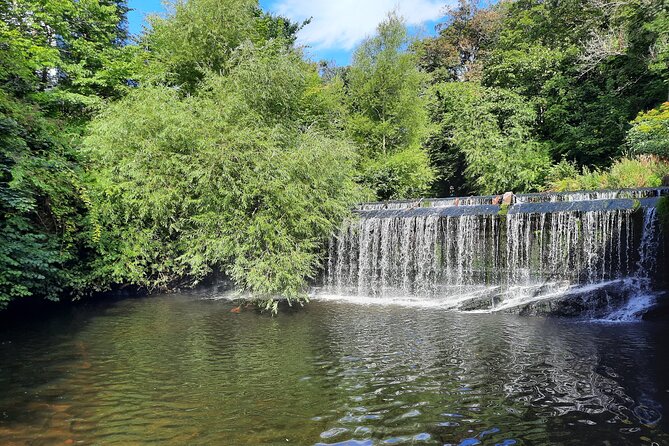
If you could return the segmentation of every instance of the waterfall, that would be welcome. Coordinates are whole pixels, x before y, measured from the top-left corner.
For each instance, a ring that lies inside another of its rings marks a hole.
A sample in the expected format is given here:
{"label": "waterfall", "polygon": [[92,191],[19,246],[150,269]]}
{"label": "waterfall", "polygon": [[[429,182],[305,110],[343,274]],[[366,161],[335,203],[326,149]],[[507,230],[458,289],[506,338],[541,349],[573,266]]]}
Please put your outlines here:
{"label": "waterfall", "polygon": [[[585,196],[585,201],[570,197],[555,201],[545,194],[543,203],[534,197],[524,204],[512,205],[506,214],[498,207],[485,203],[490,197],[473,197],[452,205],[453,199],[432,200],[438,203],[425,207],[418,201],[402,202],[405,207],[367,204],[360,207],[357,217],[346,222],[339,232],[330,242],[329,255],[322,294],[329,296],[360,296],[381,302],[408,301],[438,305],[464,311],[505,311],[536,306],[537,302],[583,293],[596,295],[610,306],[609,311],[624,311],[611,300],[610,286],[633,283],[648,294],[659,243],[655,208],[651,206],[638,210],[638,203],[630,199],[608,199],[620,195],[620,190]],[[643,190],[626,196],[650,197],[659,195],[654,191]],[[638,313],[631,297],[627,303],[632,313]],[[629,317],[621,312],[619,320]],[[644,221],[639,226],[640,214]],[[640,226],[640,235],[634,232]]]}

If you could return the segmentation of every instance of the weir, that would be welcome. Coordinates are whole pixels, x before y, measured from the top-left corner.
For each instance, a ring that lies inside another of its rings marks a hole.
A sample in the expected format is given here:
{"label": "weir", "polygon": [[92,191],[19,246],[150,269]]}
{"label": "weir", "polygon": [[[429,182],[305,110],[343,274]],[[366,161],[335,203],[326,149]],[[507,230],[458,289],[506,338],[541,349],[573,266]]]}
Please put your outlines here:
{"label": "weir", "polygon": [[658,265],[660,251],[664,250],[656,205],[665,196],[669,196],[669,188],[516,195],[502,205],[502,196],[491,196],[365,203],[356,210],[356,217],[344,223],[338,234],[330,241],[323,296],[335,298],[356,298],[376,302],[442,306],[461,311],[498,311],[626,320],[638,318],[657,302],[659,277],[667,274],[666,265]]}

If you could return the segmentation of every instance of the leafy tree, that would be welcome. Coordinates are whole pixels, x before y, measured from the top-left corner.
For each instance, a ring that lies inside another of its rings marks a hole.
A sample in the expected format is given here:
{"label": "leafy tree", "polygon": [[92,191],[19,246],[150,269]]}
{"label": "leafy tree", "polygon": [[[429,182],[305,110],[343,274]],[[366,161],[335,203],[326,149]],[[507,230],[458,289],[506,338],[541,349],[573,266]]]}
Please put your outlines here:
{"label": "leafy tree", "polygon": [[[324,85],[313,66],[304,62],[300,53],[290,48],[301,25],[261,11],[256,1],[230,0],[222,3],[205,0],[173,3],[173,14],[155,19],[139,45],[126,45],[125,2],[120,0],[52,1],[22,0],[1,4],[0,46],[8,50],[0,65],[0,123],[5,134],[1,150],[0,207],[3,217],[0,227],[0,305],[15,297],[34,295],[56,298],[66,292],[83,292],[129,282],[158,290],[196,282],[217,267],[223,269],[243,288],[264,296],[296,296],[320,262],[320,247],[358,195],[352,176],[356,150],[343,139],[343,86],[339,79]],[[83,159],[77,146],[91,116],[100,111],[86,139]]]}
{"label": "leafy tree", "polygon": [[347,73],[347,100],[350,114],[347,124],[348,132],[361,150],[361,179],[382,199],[416,196],[426,191],[433,178],[433,174],[421,146],[430,131],[426,108],[427,100],[424,90],[427,80],[426,75],[418,70],[414,55],[406,50],[409,43],[405,25],[396,15],[392,14],[377,28],[377,35],[364,41],[355,52],[352,65]]}
{"label": "leafy tree", "polygon": [[660,15],[660,9],[651,2],[616,2],[610,4],[596,0],[570,0],[562,2],[546,2],[535,0],[519,0],[511,4],[498,39],[486,60],[483,72],[483,81],[485,85],[510,89],[521,94],[533,103],[537,111],[538,134],[548,143],[554,160],[565,156],[578,161],[580,165],[607,164],[612,157],[620,154],[629,120],[640,110],[657,103],[663,90],[661,78],[649,68],[650,53],[661,36],[645,25]]}
{"label": "leafy tree", "polygon": [[86,220],[87,194],[81,179],[81,170],[66,144],[55,135],[58,131],[49,120],[45,119],[35,107],[0,94],[0,308],[14,298],[36,295],[56,300],[65,291],[80,293],[85,285],[87,273],[82,263],[88,256],[86,245]]}
{"label": "leafy tree", "polygon": [[[506,191],[526,192],[541,189],[550,164],[550,159],[545,144],[538,142],[533,134],[533,127],[536,117],[533,107],[518,94],[507,90],[481,87],[475,83],[447,83],[438,83],[433,87],[435,99],[430,112],[440,129],[430,140],[431,151],[439,172],[443,175],[442,181],[445,186],[455,186],[460,192],[473,191],[485,194],[500,193]],[[464,176],[466,182],[462,184],[460,176]],[[441,193],[447,193],[444,186]]]}
{"label": "leafy tree", "polygon": [[110,75],[111,59],[121,52],[120,46],[126,35],[124,29],[126,7],[123,1],[92,0],[82,1],[64,0],[44,1],[20,0],[0,3],[0,45],[4,50],[0,65],[0,215],[0,307],[12,299],[34,295],[54,299],[67,294],[78,295],[91,287],[88,261],[93,254],[89,244],[88,234],[91,223],[87,214],[90,202],[79,154],[75,145],[89,115],[102,104],[105,98],[117,96],[123,88],[124,70]]}
{"label": "leafy tree", "polygon": [[11,66],[6,66],[2,73],[6,86],[16,93],[21,94],[36,90],[41,91],[49,90],[47,95],[41,95],[40,99],[53,102],[60,101],[58,112],[63,110],[63,98],[75,104],[66,111],[72,113],[81,105],[87,106],[97,97],[115,97],[119,95],[118,89],[129,74],[129,68],[120,66],[116,61],[122,54],[121,46],[126,38],[125,15],[128,9],[123,1],[95,0],[80,1],[68,0],[55,0],[47,2],[35,0],[21,0],[14,2],[5,2],[0,9],[1,16],[0,37],[10,56],[7,61]]}
{"label": "leafy tree", "polygon": [[640,113],[632,123],[632,127],[627,134],[627,142],[632,152],[636,154],[640,154],[655,155],[669,159],[669,102],[665,102],[658,107],[647,112]]}
{"label": "leafy tree", "polygon": [[[668,15],[660,2],[635,1],[625,2],[607,2],[600,0],[568,0],[557,2],[538,0],[516,0],[478,9],[476,3],[464,1],[451,10],[437,37],[425,40],[415,47],[422,67],[432,75],[433,83],[460,82],[473,85],[462,89],[477,89],[476,83],[486,87],[486,104],[494,98],[493,92],[508,92],[496,97],[500,100],[508,100],[507,93],[512,91],[523,104],[522,110],[534,110],[531,114],[516,114],[534,118],[523,120],[524,132],[541,147],[540,153],[548,153],[554,162],[562,159],[573,160],[579,166],[604,166],[623,153],[630,122],[639,112],[653,107],[666,97]],[[462,192],[481,189],[472,183],[471,153],[465,153],[462,145],[453,143],[452,127],[447,126],[430,140],[430,152],[440,174],[433,190],[440,195],[448,194],[451,186]],[[433,122],[444,126],[443,116],[449,115],[453,126],[461,120],[463,125],[475,122],[448,109],[454,102],[442,98],[445,102],[432,107]],[[535,188],[538,182],[525,181],[523,188]],[[485,122],[486,112],[476,107],[482,118]],[[503,110],[506,104],[497,104],[496,109]]]}
{"label": "leafy tree", "polygon": [[480,8],[477,0],[459,0],[457,7],[448,9],[447,21],[438,25],[438,35],[415,43],[414,50],[418,56],[418,62],[421,68],[431,74],[433,82],[479,80],[486,53],[493,47],[498,37],[507,8],[508,2],[504,1],[487,8]]}
{"label": "leafy tree", "polygon": [[182,97],[173,88],[143,86],[95,120],[86,143],[93,165],[97,195],[95,215],[101,224],[100,249],[102,255],[95,267],[102,276],[119,283],[135,283],[157,290],[196,283],[216,268],[224,270],[241,288],[252,292],[254,298],[267,298],[270,305],[275,296],[301,297],[306,277],[313,275],[319,264],[322,245],[357,197],[354,181],[355,149],[342,138],[336,124],[341,121],[336,84],[323,85],[314,67],[304,62],[298,52],[286,49],[280,41],[259,47],[247,43],[229,55],[235,62],[226,75],[209,74],[196,95]]}

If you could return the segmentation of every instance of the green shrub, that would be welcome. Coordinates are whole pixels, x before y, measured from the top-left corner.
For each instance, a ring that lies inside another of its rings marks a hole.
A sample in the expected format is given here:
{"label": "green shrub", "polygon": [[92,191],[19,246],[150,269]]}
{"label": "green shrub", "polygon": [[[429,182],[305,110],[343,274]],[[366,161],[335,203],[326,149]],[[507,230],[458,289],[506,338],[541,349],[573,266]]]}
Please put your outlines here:
{"label": "green shrub", "polygon": [[669,159],[669,102],[665,102],[656,108],[645,112],[641,112],[632,123],[632,127],[627,134],[627,144],[633,153],[638,154],[654,155]]}
{"label": "green shrub", "polygon": [[363,163],[361,170],[360,182],[371,188],[376,193],[376,198],[382,200],[420,197],[426,194],[435,176],[434,171],[429,165],[429,160],[426,152],[418,147],[387,155],[380,155],[375,159]]}
{"label": "green shrub", "polygon": [[635,158],[623,158],[618,160],[607,170],[583,168],[581,174],[574,175],[575,169],[560,167],[554,168],[550,181],[547,187],[549,190],[560,191],[586,190],[655,187],[661,186],[662,179],[665,175],[669,175],[669,162],[654,157],[643,156]]}

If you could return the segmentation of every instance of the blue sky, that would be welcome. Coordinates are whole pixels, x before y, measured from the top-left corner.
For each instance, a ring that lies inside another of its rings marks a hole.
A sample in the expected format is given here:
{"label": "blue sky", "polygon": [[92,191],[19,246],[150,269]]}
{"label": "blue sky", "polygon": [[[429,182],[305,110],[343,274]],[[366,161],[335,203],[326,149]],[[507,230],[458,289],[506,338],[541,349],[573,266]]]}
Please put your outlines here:
{"label": "blue sky", "polygon": [[[350,62],[352,51],[361,40],[373,33],[376,26],[390,10],[397,10],[406,20],[412,33],[420,36],[435,35],[434,26],[444,18],[444,10],[448,0],[261,0],[260,5],[265,9],[297,21],[312,17],[312,22],[298,34],[298,43],[305,47],[305,53],[313,60],[334,60],[339,65],[346,65]],[[165,11],[160,0],[129,0],[129,6],[133,9],[128,16],[130,33],[137,34],[141,32],[147,14]]]}

